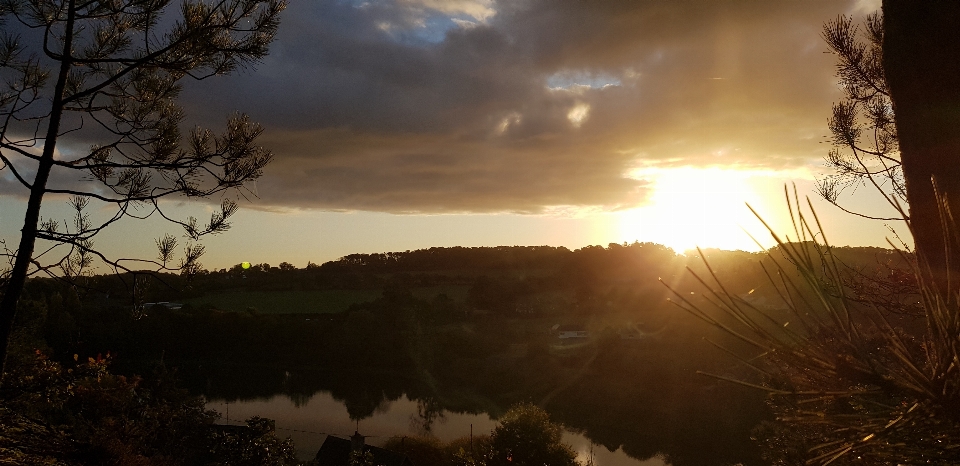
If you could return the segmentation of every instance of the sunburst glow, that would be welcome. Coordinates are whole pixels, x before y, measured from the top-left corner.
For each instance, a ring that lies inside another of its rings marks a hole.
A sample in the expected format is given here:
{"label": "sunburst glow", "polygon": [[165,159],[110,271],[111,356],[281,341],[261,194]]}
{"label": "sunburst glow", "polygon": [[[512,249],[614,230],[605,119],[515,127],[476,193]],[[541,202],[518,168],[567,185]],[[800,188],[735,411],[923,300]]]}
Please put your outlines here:
{"label": "sunburst glow", "polygon": [[[698,246],[703,247],[755,251],[761,249],[744,230],[757,233],[759,222],[744,204],[749,204],[760,212],[777,212],[783,204],[783,185],[791,179],[806,178],[809,174],[796,172],[772,173],[768,171],[683,167],[667,169],[644,169],[636,173],[635,177],[649,180],[654,184],[654,191],[648,205],[623,212],[619,216],[621,241],[655,242],[666,245],[681,253]],[[755,235],[765,247],[769,246],[766,234]],[[776,219],[764,219],[776,223]]]}

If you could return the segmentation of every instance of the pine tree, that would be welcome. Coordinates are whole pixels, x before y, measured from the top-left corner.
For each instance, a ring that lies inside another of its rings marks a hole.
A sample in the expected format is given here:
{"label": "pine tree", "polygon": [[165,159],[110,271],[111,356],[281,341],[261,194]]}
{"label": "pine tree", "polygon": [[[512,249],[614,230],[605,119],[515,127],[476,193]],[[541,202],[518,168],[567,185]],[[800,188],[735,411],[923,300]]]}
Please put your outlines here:
{"label": "pine tree", "polygon": [[[226,196],[206,224],[200,225],[195,218],[175,219],[165,213],[160,201],[171,198],[207,198],[225,194],[257,179],[273,154],[255,143],[263,129],[242,114],[229,117],[225,131],[218,135],[206,128],[195,128],[185,137],[180,132],[185,113],[176,102],[184,78],[203,79],[232,72],[265,56],[277,30],[284,0],[185,0],[177,11],[170,0],[0,0],[0,22],[5,32],[0,40],[0,75],[4,82],[0,97],[0,169],[8,172],[29,195],[19,245],[2,249],[11,266],[2,275],[0,309],[0,361],[4,361],[20,295],[27,277],[43,273],[71,278],[87,271],[96,258],[119,272],[139,269],[197,271],[203,247],[196,242],[204,235],[226,231],[237,204]],[[176,238],[168,234],[157,240],[157,259],[120,259],[108,257],[96,248],[92,239],[99,233],[125,219],[142,219],[156,214],[184,229],[189,241],[179,262],[175,261]],[[71,225],[41,218],[41,208],[49,195],[68,196],[75,214]],[[95,223],[87,212],[93,208],[110,207],[114,215]],[[57,187],[51,179],[74,179],[78,183]]]}

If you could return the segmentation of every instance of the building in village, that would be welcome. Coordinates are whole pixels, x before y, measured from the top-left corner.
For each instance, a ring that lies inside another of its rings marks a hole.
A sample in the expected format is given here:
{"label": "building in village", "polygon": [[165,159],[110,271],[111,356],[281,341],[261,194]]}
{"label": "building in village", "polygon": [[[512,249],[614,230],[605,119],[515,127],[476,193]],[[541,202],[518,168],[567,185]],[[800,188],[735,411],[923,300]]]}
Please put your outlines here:
{"label": "building in village", "polygon": [[372,464],[380,466],[413,466],[412,461],[405,455],[381,448],[365,444],[365,437],[356,431],[348,440],[328,435],[315,456],[315,463],[319,466],[350,466],[351,452],[362,452],[372,457]]}

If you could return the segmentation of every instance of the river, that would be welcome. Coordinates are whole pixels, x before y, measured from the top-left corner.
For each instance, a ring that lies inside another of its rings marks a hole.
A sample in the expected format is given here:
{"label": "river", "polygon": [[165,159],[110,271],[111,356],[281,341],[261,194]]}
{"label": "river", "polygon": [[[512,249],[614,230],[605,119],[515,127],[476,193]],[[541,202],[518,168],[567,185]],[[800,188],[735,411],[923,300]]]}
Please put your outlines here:
{"label": "river", "polygon": [[[489,434],[497,422],[485,414],[456,413],[444,410],[430,422],[424,422],[416,401],[411,400],[405,395],[399,399],[382,403],[372,415],[357,422],[352,420],[344,403],[336,400],[330,392],[322,391],[296,403],[286,395],[276,395],[269,398],[231,401],[213,399],[207,403],[207,407],[220,412],[223,417],[220,422],[228,424],[242,424],[243,420],[253,416],[259,416],[276,420],[277,435],[284,437],[288,436],[294,441],[299,459],[304,460],[312,459],[328,434],[346,438],[357,430],[373,445],[380,445],[393,436],[406,436],[423,435],[428,428],[430,433],[445,442],[470,435],[471,429],[475,435]],[[582,434],[568,431],[564,436],[564,441],[572,446],[584,463],[592,456],[594,464],[598,466],[666,466],[665,462],[657,456],[646,460],[639,460],[629,456],[620,449],[613,451],[594,444]]]}

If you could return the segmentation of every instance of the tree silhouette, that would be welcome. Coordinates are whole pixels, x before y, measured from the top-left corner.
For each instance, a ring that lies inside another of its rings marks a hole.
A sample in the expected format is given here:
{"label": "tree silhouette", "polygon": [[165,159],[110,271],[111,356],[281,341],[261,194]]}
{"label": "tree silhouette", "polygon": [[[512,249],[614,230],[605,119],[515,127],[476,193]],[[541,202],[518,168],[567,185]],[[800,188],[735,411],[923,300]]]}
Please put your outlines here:
{"label": "tree silhouette", "polygon": [[919,256],[942,288],[956,289],[956,283],[946,284],[947,270],[960,264],[960,245],[954,243],[956,225],[948,206],[960,206],[960,103],[960,32],[954,26],[960,19],[960,6],[954,2],[939,1],[919,3],[901,0],[886,0],[883,4],[883,15],[871,14],[865,22],[865,42],[859,39],[859,30],[849,18],[842,17],[825,25],[823,37],[838,57],[837,73],[846,98],[834,106],[829,124],[834,148],[827,156],[828,165],[835,169],[835,174],[819,181],[818,189],[823,198],[850,213],[870,218],[878,217],[848,210],[839,205],[838,197],[848,187],[865,184],[876,187],[908,223]]}
{"label": "tree silhouette", "polygon": [[[835,105],[830,125],[837,148],[827,158],[839,174],[821,183],[821,194],[833,203],[844,180],[868,183],[879,189],[907,223],[914,236],[917,255],[900,255],[910,271],[880,275],[865,288],[826,240],[816,214],[803,212],[796,191],[789,201],[793,227],[790,241],[772,231],[782,257],[769,256],[773,267],[763,266],[771,285],[781,297],[786,312],[766,312],[727,290],[709,266],[695,278],[706,287],[706,301],[720,310],[720,318],[702,311],[705,306],[675,292],[681,306],[756,350],[741,362],[763,374],[761,385],[738,381],[768,391],[772,410],[784,429],[765,432],[774,454],[768,459],[779,464],[795,464],[795,453],[809,464],[958,464],[960,385],[955,364],[960,358],[957,280],[958,255],[956,224],[949,210],[960,198],[960,33],[954,27],[960,19],[960,3],[884,0],[882,17],[873,14],[866,22],[867,44],[857,41],[858,30],[844,17],[825,25],[824,37],[841,59],[837,71],[846,94],[845,102]],[[895,289],[894,300],[879,296]],[[912,314],[922,309],[922,321]]]}
{"label": "tree silhouette", "polygon": [[[29,195],[20,240],[16,248],[2,247],[10,267],[2,273],[3,298],[0,302],[0,361],[4,361],[19,298],[27,277],[41,273],[71,277],[85,273],[96,257],[118,272],[146,268],[196,273],[204,247],[196,243],[203,235],[221,233],[229,228],[228,218],[237,210],[236,202],[226,197],[204,226],[196,218],[175,219],[165,213],[159,201],[166,198],[205,198],[243,188],[246,183],[257,179],[273,155],[255,143],[262,129],[243,115],[230,116],[223,134],[197,127],[185,139],[179,130],[185,114],[176,101],[183,78],[205,79],[244,67],[265,56],[277,30],[284,0],[185,0],[177,13],[170,0],[0,0],[0,20],[6,32],[0,41],[0,75],[6,84],[0,92],[0,164]],[[156,240],[157,259],[113,259],[96,250],[92,238],[123,219],[143,219],[155,214],[182,228],[188,238],[182,258],[176,263],[177,237],[168,234]],[[75,214],[71,224],[41,217],[41,207],[47,195],[67,196]],[[98,223],[87,213],[93,206],[112,209],[113,214]]]}
{"label": "tree silhouette", "polygon": [[491,466],[504,466],[508,465],[527,466],[547,465],[556,466],[576,466],[580,464],[576,459],[576,454],[569,445],[562,443],[563,426],[551,421],[547,412],[533,404],[521,403],[511,407],[504,415],[490,437],[491,451],[488,463]]}
{"label": "tree silhouette", "polygon": [[960,19],[960,4],[948,1],[914,2],[907,0],[883,0],[883,66],[894,110],[909,209],[909,220],[918,255],[947,295],[951,294],[943,285],[948,285],[955,293],[957,274],[953,273],[952,284],[945,284],[950,271],[960,266],[960,246],[955,242],[956,224],[947,206],[960,207],[960,91],[960,31],[956,27]]}
{"label": "tree silhouette", "polygon": [[899,149],[892,105],[883,67],[883,21],[879,12],[867,16],[864,31],[866,41],[861,40],[860,30],[849,17],[842,16],[824,25],[823,38],[837,57],[837,73],[845,98],[834,105],[829,123],[832,147],[826,158],[827,164],[835,173],[818,181],[818,190],[821,197],[847,212],[862,217],[885,220],[899,220],[899,218],[886,218],[849,210],[840,204],[840,195],[847,189],[867,185],[874,187],[892,204],[905,201],[907,197],[903,179]]}

